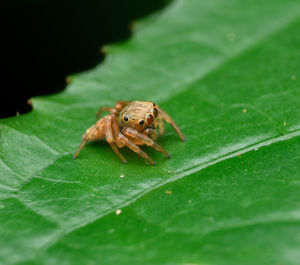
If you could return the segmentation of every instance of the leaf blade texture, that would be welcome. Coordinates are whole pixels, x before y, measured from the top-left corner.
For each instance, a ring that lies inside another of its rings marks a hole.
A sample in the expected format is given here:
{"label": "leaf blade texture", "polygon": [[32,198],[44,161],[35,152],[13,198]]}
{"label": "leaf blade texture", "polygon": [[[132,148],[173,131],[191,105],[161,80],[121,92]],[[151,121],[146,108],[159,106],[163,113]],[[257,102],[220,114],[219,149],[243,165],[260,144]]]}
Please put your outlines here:
{"label": "leaf blade texture", "polygon": [[[71,83],[63,93],[33,99],[33,113],[1,121],[0,209],[0,264],[96,264],[100,261],[105,264],[207,264],[297,264],[299,257],[299,239],[300,91],[300,63],[299,1],[211,1],[207,3],[195,0],[175,2],[158,16],[140,21],[133,37],[127,42],[107,46],[108,54],[104,63],[89,71],[71,76]],[[120,149],[129,162],[124,166],[105,142],[88,144],[75,162],[71,157],[80,143],[82,133],[96,121],[95,114],[100,106],[111,106],[118,100],[154,100],[173,117],[188,139],[184,144],[168,125],[165,134],[158,142],[173,156],[170,160],[148,148],[143,148],[158,164],[153,168],[129,150]]]}

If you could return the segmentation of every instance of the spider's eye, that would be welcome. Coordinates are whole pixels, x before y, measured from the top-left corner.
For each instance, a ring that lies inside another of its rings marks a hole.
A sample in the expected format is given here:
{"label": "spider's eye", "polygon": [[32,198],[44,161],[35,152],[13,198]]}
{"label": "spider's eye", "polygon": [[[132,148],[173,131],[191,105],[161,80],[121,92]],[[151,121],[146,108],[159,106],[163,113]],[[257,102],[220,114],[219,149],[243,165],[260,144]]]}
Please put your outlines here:
{"label": "spider's eye", "polygon": [[140,120],[139,123],[141,125],[143,125],[144,124],[144,120]]}
{"label": "spider's eye", "polygon": [[153,105],[155,108],[156,105],[153,101]]}
{"label": "spider's eye", "polygon": [[157,108],[153,108],[153,112],[155,119],[158,115],[158,111]]}
{"label": "spider's eye", "polygon": [[126,123],[129,119],[128,116],[124,116],[124,118],[123,118]]}
{"label": "spider's eye", "polygon": [[147,121],[148,125],[151,125],[152,124],[154,119],[152,114],[148,114],[147,117]]}

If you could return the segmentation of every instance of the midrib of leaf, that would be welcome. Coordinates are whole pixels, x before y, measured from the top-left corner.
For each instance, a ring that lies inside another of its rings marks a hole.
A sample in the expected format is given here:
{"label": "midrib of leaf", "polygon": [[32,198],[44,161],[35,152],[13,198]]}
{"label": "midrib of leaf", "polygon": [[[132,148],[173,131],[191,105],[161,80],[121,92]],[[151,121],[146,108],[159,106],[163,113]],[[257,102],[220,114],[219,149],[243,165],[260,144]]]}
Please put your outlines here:
{"label": "midrib of leaf", "polygon": [[133,203],[147,194],[165,185],[176,181],[188,175],[190,175],[222,162],[236,157],[240,154],[241,155],[265,147],[269,146],[273,144],[291,139],[300,136],[300,130],[298,130],[282,136],[274,137],[265,141],[263,141],[245,148],[236,150],[230,154],[222,155],[217,158],[213,160],[204,162],[197,165],[191,168],[186,169],[178,172],[174,175],[157,183],[150,188],[144,190],[137,195],[117,205],[113,208],[101,214],[95,218],[86,221],[77,226],[73,227],[69,230],[65,231],[52,241],[47,244],[46,249],[54,244],[60,239],[68,234],[73,232],[90,224],[114,212],[115,210],[126,207]]}
{"label": "midrib of leaf", "polygon": [[[102,213],[95,218],[90,219],[83,222],[79,225],[68,228],[59,229],[55,231],[52,238],[40,247],[39,251],[35,253],[35,255],[25,260],[27,261],[34,260],[34,258],[40,255],[40,254],[56,244],[67,235],[85,227],[95,222],[121,208],[123,209],[129,206],[133,203],[140,199],[147,194],[156,190],[167,184],[177,181],[183,178],[188,175],[190,175],[227,160],[234,159],[239,154],[245,154],[249,152],[256,152],[253,150],[257,150],[261,148],[266,148],[271,145],[280,142],[295,138],[300,136],[300,130],[298,130],[282,136],[276,137],[246,148],[238,150],[235,152],[219,158],[218,159],[201,164],[194,168],[192,168],[183,172],[180,172],[176,175],[161,181],[152,186],[152,187],[141,192],[136,196],[125,201],[111,209]],[[202,236],[206,236],[212,233],[240,228],[240,227],[253,226],[257,225],[274,223],[293,222],[299,222],[299,214],[297,214],[293,220],[290,219],[290,215],[288,215],[288,219],[280,219],[276,218],[272,221],[268,220],[261,220],[257,219],[249,222],[241,222],[233,224],[225,225],[204,232]],[[46,217],[39,215],[48,221],[53,222]],[[26,208],[28,205],[19,200]],[[159,236],[151,239],[151,241],[159,238]],[[172,231],[166,230],[166,233],[172,233]],[[29,209],[35,212],[35,210],[29,207]],[[185,232],[181,232],[179,233],[190,234]]]}

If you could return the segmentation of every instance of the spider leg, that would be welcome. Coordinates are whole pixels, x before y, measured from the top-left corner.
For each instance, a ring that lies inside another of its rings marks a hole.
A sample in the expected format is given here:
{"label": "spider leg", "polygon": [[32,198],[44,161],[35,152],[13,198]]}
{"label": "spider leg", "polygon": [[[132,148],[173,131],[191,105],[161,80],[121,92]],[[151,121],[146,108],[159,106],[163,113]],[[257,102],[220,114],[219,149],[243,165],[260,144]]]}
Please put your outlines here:
{"label": "spider leg", "polygon": [[98,111],[96,115],[96,116],[98,119],[103,112],[108,112],[113,113],[114,112],[114,108],[108,107],[101,107]]}
{"label": "spider leg", "polygon": [[80,152],[86,144],[88,141],[89,140],[83,139],[79,147],[73,156],[73,159],[76,159],[78,156]]}
{"label": "spider leg", "polygon": [[115,109],[118,114],[122,111],[122,109],[131,103],[133,101],[117,101],[115,105]]}
{"label": "spider leg", "polygon": [[116,114],[118,115],[124,107],[126,107],[129,103],[130,105],[131,101],[118,101],[115,105],[114,109],[113,107],[101,107],[98,111],[96,115],[97,118],[99,118],[102,113],[105,112],[110,112],[112,114]]}
{"label": "spider leg", "polygon": [[142,133],[140,133],[134,129],[129,127],[127,127],[122,130],[123,134],[127,135],[128,136],[139,140],[145,144],[152,147],[158,151],[162,153],[167,157],[170,157],[170,155],[159,145],[150,138]]}
{"label": "spider leg", "polygon": [[114,114],[110,114],[112,115],[108,115],[107,119],[106,128],[106,141],[109,143],[113,150],[124,163],[128,163],[127,162],[126,160],[120,152],[118,148],[115,143],[114,134],[118,133],[119,132],[119,128],[118,128],[116,119]]}
{"label": "spider leg", "polygon": [[101,139],[105,137],[105,133],[106,129],[105,130],[106,124],[106,119],[105,117],[97,121],[97,123],[88,129],[87,129],[85,134],[83,135],[83,139],[79,147],[75,153],[73,157],[75,160],[79,154],[88,141],[94,140]]}
{"label": "spider leg", "polygon": [[159,126],[158,131],[160,136],[163,135],[164,131],[165,127],[164,129],[164,124],[163,120],[159,119],[158,120],[157,124],[158,122],[158,128]]}
{"label": "spider leg", "polygon": [[118,133],[116,136],[116,140],[118,141],[129,148],[133,151],[137,153],[142,157],[152,164],[155,165],[157,164],[144,152],[135,144],[126,137],[121,133]]}
{"label": "spider leg", "polygon": [[158,138],[157,134],[155,129],[150,128],[146,128],[143,132],[143,134],[147,135],[146,136],[150,135],[150,136],[153,140],[157,140]]}
{"label": "spider leg", "polygon": [[83,135],[83,139],[79,147],[73,156],[73,159],[76,159],[78,156],[80,152],[86,144],[90,139],[90,135],[94,133],[93,132],[97,129],[97,125],[93,125],[92,127],[88,129],[86,133]]}
{"label": "spider leg", "polygon": [[179,128],[173,120],[166,112],[161,109],[162,108],[157,107],[159,111],[159,113],[161,117],[161,119],[171,124],[171,125],[178,134],[181,139],[181,140],[185,141],[185,138],[183,134],[180,130]]}

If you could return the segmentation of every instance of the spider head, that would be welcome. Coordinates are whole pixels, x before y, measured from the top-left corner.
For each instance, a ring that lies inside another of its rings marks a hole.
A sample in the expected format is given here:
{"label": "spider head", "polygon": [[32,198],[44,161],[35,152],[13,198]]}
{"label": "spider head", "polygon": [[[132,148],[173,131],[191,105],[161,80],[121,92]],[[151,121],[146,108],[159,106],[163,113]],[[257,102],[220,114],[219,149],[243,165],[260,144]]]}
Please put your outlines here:
{"label": "spider head", "polygon": [[151,127],[153,124],[158,115],[158,110],[155,103],[147,101],[133,101],[126,107],[121,111],[119,118],[119,122],[122,127],[130,127],[135,129],[140,132],[141,132],[148,127]]}

